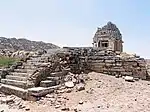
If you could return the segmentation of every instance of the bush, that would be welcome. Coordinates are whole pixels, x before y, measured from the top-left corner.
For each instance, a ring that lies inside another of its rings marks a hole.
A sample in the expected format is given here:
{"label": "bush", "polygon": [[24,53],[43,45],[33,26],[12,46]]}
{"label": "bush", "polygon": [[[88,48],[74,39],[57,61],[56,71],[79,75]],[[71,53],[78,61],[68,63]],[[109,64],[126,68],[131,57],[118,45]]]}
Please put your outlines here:
{"label": "bush", "polygon": [[8,67],[14,63],[20,60],[17,60],[19,59],[8,57],[3,57],[5,56],[2,57],[1,55],[0,60],[0,67]]}

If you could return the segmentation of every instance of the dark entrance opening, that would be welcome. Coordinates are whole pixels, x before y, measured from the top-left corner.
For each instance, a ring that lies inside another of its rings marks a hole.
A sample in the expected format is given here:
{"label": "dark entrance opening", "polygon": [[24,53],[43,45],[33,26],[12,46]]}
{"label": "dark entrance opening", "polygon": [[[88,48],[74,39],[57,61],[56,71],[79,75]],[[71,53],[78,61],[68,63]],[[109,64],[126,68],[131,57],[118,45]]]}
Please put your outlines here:
{"label": "dark entrance opening", "polygon": [[102,41],[101,43],[102,47],[106,47],[105,48],[109,46],[108,41],[107,39],[106,41]]}

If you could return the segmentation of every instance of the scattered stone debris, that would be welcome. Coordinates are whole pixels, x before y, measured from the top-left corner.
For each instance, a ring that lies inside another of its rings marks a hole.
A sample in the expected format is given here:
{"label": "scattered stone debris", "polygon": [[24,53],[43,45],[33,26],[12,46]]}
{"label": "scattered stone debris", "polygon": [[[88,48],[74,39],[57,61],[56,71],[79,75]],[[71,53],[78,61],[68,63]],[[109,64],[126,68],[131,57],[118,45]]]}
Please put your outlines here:
{"label": "scattered stone debris", "polygon": [[83,104],[83,101],[81,100],[80,99],[79,104]]}
{"label": "scattered stone debris", "polygon": [[31,109],[27,107],[26,106],[25,110],[28,111]]}
{"label": "scattered stone debris", "polygon": [[4,112],[4,110],[1,110],[0,112]]}
{"label": "scattered stone debris", "polygon": [[65,82],[65,86],[68,88],[73,88],[74,87],[74,83],[71,81],[67,82]]}
{"label": "scattered stone debris", "polygon": [[63,111],[67,111],[71,110],[67,107],[64,107],[60,109]]}
{"label": "scattered stone debris", "polygon": [[134,78],[131,76],[125,76],[124,80],[125,78],[125,81],[134,82]]}
{"label": "scattered stone debris", "polygon": [[80,85],[79,83],[76,87],[77,91],[80,91],[85,90],[85,84],[80,83]]}
{"label": "scattered stone debris", "polygon": [[1,103],[11,104],[9,103],[14,103],[13,98],[7,98],[9,97],[3,99],[2,98]]}

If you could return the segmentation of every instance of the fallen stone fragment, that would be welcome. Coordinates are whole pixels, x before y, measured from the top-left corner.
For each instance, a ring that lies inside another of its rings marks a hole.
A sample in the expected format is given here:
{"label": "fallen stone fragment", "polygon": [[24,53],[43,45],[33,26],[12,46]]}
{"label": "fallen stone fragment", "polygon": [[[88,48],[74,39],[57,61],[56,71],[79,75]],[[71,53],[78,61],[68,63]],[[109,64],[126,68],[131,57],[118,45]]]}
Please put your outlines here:
{"label": "fallen stone fragment", "polygon": [[66,93],[71,93],[72,92],[72,88],[71,90],[70,88],[66,90]]}
{"label": "fallen stone fragment", "polygon": [[65,86],[68,88],[73,88],[74,87],[74,83],[71,81],[67,81],[69,82],[65,82]]}
{"label": "fallen stone fragment", "polygon": [[94,90],[95,89],[91,88],[85,92],[88,92],[86,93],[93,94]]}
{"label": "fallen stone fragment", "polygon": [[100,108],[102,106],[98,105],[97,108]]}
{"label": "fallen stone fragment", "polygon": [[101,86],[102,85],[98,85],[97,88],[100,88]]}
{"label": "fallen stone fragment", "polygon": [[6,104],[10,103],[14,103],[14,98],[6,97],[8,98],[3,98],[1,101],[1,103],[6,103]]}
{"label": "fallen stone fragment", "polygon": [[57,93],[64,93],[66,91],[64,90],[57,90]]}
{"label": "fallen stone fragment", "polygon": [[85,90],[85,85],[81,83],[79,84],[78,84],[76,88],[78,92],[79,91]]}
{"label": "fallen stone fragment", "polygon": [[125,81],[134,82],[134,78],[131,76],[125,76],[124,80],[125,78]]}
{"label": "fallen stone fragment", "polygon": [[44,97],[49,98],[54,98],[54,95],[48,94]]}
{"label": "fallen stone fragment", "polygon": [[29,108],[25,108],[26,111],[29,111],[31,109]]}
{"label": "fallen stone fragment", "polygon": [[22,109],[26,107],[25,105],[19,105],[19,109]]}
{"label": "fallen stone fragment", "polygon": [[139,81],[139,78],[134,78],[135,81]]}
{"label": "fallen stone fragment", "polygon": [[74,77],[72,80],[73,83],[76,83],[77,81]]}
{"label": "fallen stone fragment", "polygon": [[60,109],[63,111],[67,111],[71,110],[67,107],[64,107]]}
{"label": "fallen stone fragment", "polygon": [[116,78],[119,78],[119,75],[115,75]]}
{"label": "fallen stone fragment", "polygon": [[55,108],[60,108],[60,105],[56,105]]}
{"label": "fallen stone fragment", "polygon": [[83,101],[81,100],[80,99],[79,104],[83,104]]}

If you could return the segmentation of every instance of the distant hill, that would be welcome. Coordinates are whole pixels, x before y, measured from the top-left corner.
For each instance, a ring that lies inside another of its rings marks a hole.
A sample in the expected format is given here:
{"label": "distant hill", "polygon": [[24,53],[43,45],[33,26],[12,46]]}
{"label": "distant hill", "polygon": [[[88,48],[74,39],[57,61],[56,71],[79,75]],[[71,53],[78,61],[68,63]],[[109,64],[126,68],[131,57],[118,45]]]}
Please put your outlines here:
{"label": "distant hill", "polygon": [[0,49],[7,49],[15,51],[18,50],[33,51],[39,50],[42,49],[46,49],[44,50],[48,49],[59,48],[59,47],[51,43],[47,43],[40,41],[32,41],[22,38],[18,39],[14,38],[10,38],[0,37]]}

